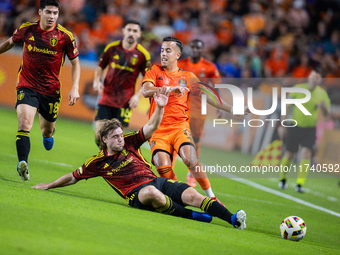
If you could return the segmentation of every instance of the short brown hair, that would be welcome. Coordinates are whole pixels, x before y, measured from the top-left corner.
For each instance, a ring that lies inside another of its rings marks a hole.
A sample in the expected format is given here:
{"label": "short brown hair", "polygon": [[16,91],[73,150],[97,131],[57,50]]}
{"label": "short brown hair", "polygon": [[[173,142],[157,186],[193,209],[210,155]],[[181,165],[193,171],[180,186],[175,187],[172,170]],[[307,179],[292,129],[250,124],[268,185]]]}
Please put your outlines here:
{"label": "short brown hair", "polygon": [[100,140],[99,148],[102,150],[103,149],[107,149],[107,145],[103,142],[102,138],[107,136],[110,131],[113,131],[117,129],[118,128],[122,128],[122,124],[121,123],[118,119],[114,118],[110,120],[106,120],[99,130]]}

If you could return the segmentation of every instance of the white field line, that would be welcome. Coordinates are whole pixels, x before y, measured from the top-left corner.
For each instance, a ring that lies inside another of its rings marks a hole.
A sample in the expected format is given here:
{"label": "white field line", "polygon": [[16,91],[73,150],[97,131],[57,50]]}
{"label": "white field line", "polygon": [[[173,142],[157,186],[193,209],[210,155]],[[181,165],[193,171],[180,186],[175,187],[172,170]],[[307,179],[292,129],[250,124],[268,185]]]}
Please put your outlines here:
{"label": "white field line", "polygon": [[[42,160],[31,157],[28,159],[31,161],[41,162],[43,163],[50,164],[59,166],[68,167],[74,167],[73,165],[57,162],[48,161],[46,160]],[[5,153],[1,153],[1,155],[5,155],[10,157],[17,158],[17,155],[9,154]]]}
{"label": "white field line", "polygon": [[[296,198],[287,194],[281,192],[264,186],[243,178],[240,178],[234,175],[223,173],[216,173],[224,177],[229,178],[232,180],[245,184],[252,187],[272,194],[288,199],[295,202],[312,208],[321,211],[328,213],[335,216],[340,217],[340,213],[335,212],[331,210],[313,204],[298,198]],[[53,162],[31,158],[30,159],[30,160],[34,160],[38,162],[41,162],[51,164],[68,167],[73,167],[73,165],[65,164],[66,163]],[[12,157],[16,157],[16,155],[15,155],[3,153],[1,154]],[[148,149],[150,149],[148,145],[145,142],[142,147]]]}
{"label": "white field line", "polygon": [[[281,192],[264,186],[243,178],[240,178],[234,175],[226,173],[216,173],[224,177],[229,178],[232,180],[245,184],[252,187],[272,194],[288,199],[295,202],[312,208],[321,211],[328,213],[335,216],[340,217],[340,213],[315,205],[306,201]],[[142,147],[150,150],[148,144],[144,143]],[[177,157],[178,159],[181,157]]]}

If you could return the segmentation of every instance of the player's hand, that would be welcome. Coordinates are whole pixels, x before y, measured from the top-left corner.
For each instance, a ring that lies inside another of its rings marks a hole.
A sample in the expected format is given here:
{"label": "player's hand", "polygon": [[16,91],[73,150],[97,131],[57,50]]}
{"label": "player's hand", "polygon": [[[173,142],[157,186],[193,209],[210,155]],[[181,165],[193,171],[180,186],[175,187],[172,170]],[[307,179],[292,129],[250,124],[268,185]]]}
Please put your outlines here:
{"label": "player's hand", "polygon": [[80,96],[77,88],[73,88],[72,86],[71,92],[70,90],[68,97],[69,101],[69,106],[73,106],[79,98]]}
{"label": "player's hand", "polygon": [[170,87],[170,90],[175,93],[181,93],[181,97],[182,97],[184,96],[186,91],[190,92],[188,91],[191,91],[186,87],[178,86],[174,86],[176,87]]}
{"label": "player's hand", "polygon": [[162,88],[158,89],[156,93],[154,93],[153,97],[157,105],[158,106],[162,108],[167,104],[169,95],[170,95],[171,91],[168,91],[167,93],[166,87],[160,87]]}
{"label": "player's hand", "polygon": [[139,102],[139,96],[135,94],[135,95],[132,96],[129,101],[129,108],[132,109],[136,107],[137,107],[137,106]]}
{"label": "player's hand", "polygon": [[40,184],[30,187],[34,189],[48,190],[48,185],[43,183],[40,183]]}
{"label": "player's hand", "polygon": [[93,89],[96,91],[98,91],[98,94],[102,94],[101,93],[103,89],[103,83],[100,81],[94,80],[93,85]]}

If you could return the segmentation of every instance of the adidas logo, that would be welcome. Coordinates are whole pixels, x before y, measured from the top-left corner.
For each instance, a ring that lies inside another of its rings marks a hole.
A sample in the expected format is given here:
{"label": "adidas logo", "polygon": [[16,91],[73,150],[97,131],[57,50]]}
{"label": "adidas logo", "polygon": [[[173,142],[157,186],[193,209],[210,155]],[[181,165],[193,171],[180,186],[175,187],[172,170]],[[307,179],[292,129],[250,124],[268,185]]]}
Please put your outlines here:
{"label": "adidas logo", "polygon": [[31,36],[29,39],[29,40],[34,41],[35,41],[34,36]]}
{"label": "adidas logo", "polygon": [[156,79],[160,80],[163,80],[163,77],[161,76],[158,78]]}

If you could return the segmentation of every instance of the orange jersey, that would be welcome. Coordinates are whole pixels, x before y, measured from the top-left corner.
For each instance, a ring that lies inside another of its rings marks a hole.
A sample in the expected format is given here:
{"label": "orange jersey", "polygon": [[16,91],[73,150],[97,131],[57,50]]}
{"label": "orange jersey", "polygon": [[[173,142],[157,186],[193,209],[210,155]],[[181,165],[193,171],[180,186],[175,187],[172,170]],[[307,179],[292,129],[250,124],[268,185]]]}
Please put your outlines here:
{"label": "orange jersey", "polygon": [[[199,84],[194,82],[199,82],[199,80],[192,72],[179,69],[174,72],[169,72],[165,70],[159,65],[153,65],[151,69],[146,72],[143,82],[151,82],[157,87],[170,86],[174,87],[179,86],[185,87],[189,89],[189,91],[186,91],[183,97],[178,93],[172,92],[169,97],[168,102],[164,109],[164,113],[162,121],[155,133],[169,133],[180,128],[189,128],[189,101],[190,95],[195,95],[200,96],[202,90],[199,89]],[[151,98],[151,103],[149,113],[149,119],[153,113],[155,109],[156,105],[153,98]]]}
{"label": "orange jersey", "polygon": [[[215,64],[207,60],[202,57],[198,63],[193,63],[190,61],[190,57],[187,58],[182,60],[178,60],[178,67],[193,72],[203,83],[211,85],[211,83],[216,84],[221,83],[220,74]],[[205,116],[200,115],[201,109],[201,98],[198,96],[194,96],[190,98],[190,103],[189,108],[192,112],[190,117],[205,119]]]}

